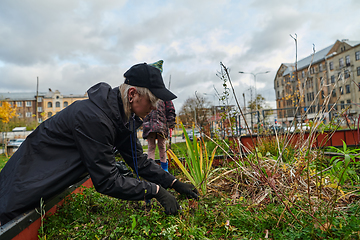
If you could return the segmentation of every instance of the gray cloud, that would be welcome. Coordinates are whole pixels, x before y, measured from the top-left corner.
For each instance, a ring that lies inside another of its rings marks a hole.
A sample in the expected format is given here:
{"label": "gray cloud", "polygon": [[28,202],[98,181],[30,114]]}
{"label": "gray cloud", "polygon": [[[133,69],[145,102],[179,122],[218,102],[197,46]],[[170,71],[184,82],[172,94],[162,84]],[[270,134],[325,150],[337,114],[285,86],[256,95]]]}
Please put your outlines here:
{"label": "gray cloud", "polygon": [[40,77],[40,86],[44,92],[49,88],[56,89],[64,93],[81,94],[94,84],[103,80],[115,87],[122,82],[122,74],[132,65],[139,62],[152,62],[164,59],[164,79],[167,86],[171,74],[171,89],[179,98],[173,102],[178,110],[187,97],[194,96],[195,92],[214,94],[214,86],[222,92],[222,82],[216,75],[221,61],[231,69],[231,77],[236,87],[238,97],[244,93],[250,101],[248,87],[253,84],[251,76],[241,75],[238,71],[254,72],[271,71],[270,73],[257,78],[257,91],[270,101],[276,100],[273,85],[274,75],[282,62],[294,62],[295,46],[290,34],[298,33],[299,58],[305,57],[311,54],[313,42],[319,50],[333,43],[338,39],[360,40],[360,23],[357,18],[358,1],[346,0],[341,2],[325,1],[296,0],[291,2],[258,0],[237,2],[225,0],[213,2],[205,1],[152,1],[146,4],[139,0],[129,1],[107,0],[101,1],[55,0],[51,1],[39,0],[2,0],[0,4],[0,71],[1,81],[0,92],[33,90],[36,86],[36,76]]}

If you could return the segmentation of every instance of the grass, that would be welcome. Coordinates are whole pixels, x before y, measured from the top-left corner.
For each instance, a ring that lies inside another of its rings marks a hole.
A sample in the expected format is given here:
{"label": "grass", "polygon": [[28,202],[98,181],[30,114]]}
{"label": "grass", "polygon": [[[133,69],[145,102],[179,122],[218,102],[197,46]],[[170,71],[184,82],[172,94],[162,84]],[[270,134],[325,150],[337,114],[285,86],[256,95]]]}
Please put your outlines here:
{"label": "grass", "polygon": [[5,154],[0,154],[0,170],[4,167],[7,162],[9,158],[4,155]]}
{"label": "grass", "polygon": [[[198,201],[184,199],[172,190],[168,190],[177,198],[183,209],[177,216],[166,216],[164,210],[156,200],[152,200],[150,206],[141,201],[126,201],[113,198],[101,194],[92,189],[84,189],[84,193],[71,196],[57,214],[48,218],[45,223],[44,237],[48,239],[267,239],[360,239],[360,211],[359,202],[360,198],[358,194],[350,195],[336,206],[331,214],[332,219],[328,219],[330,207],[325,195],[312,195],[312,210],[308,210],[309,204],[305,191],[300,184],[295,194],[287,193],[287,199],[283,203],[277,196],[274,191],[267,192],[268,186],[261,182],[255,182],[257,186],[245,175],[233,171],[237,166],[229,164],[221,169],[208,186],[208,193]],[[273,148],[271,139],[262,142],[263,148],[259,148],[258,154],[265,155],[268,150]],[[178,168],[171,167],[170,171],[183,181],[187,181]],[[330,194],[334,187],[328,186],[323,193]],[[283,165],[283,177],[287,177],[288,169]],[[288,146],[290,153],[289,157],[294,155],[292,147]],[[356,191],[360,185],[354,185],[352,191]],[[173,150],[184,146],[174,145]],[[341,191],[350,192],[344,186]]]}
{"label": "grass", "polygon": [[[307,170],[303,167],[305,159],[316,159],[309,166],[309,173],[327,168],[330,160],[320,158],[320,154],[314,155],[309,152],[303,160],[299,152],[289,145],[280,145],[286,149],[282,153],[283,162],[279,162],[276,174],[271,176],[277,183],[276,188],[286,186],[283,197],[279,198],[276,194],[277,189],[268,191],[270,186],[262,179],[254,181],[242,171],[235,171],[239,167],[232,161],[221,166],[211,180],[208,186],[208,193],[198,201],[184,199],[171,189],[170,191],[178,200],[183,209],[177,216],[166,216],[163,209],[156,200],[152,200],[150,207],[142,201],[125,201],[109,197],[96,192],[94,188],[86,189],[81,193],[69,196],[64,204],[56,214],[45,219],[43,232],[39,232],[40,239],[267,239],[360,239],[359,181],[355,181],[352,185],[348,184],[337,187],[331,184],[325,185],[331,176],[329,171],[322,172],[317,183],[310,183],[310,191],[315,190],[321,194],[311,192],[311,199],[309,200],[307,191],[303,186],[306,181]],[[258,147],[258,160],[252,155],[248,156],[255,162],[261,161],[262,167],[267,175],[272,167],[272,156],[277,156],[278,152],[274,151],[274,139],[265,139]],[[180,171],[170,162],[170,172],[183,181],[187,181]],[[172,149],[176,152],[181,152],[178,148],[185,148],[185,143],[172,144]],[[0,169],[6,164],[7,158],[0,156]],[[286,182],[293,178],[292,171],[300,182]],[[340,198],[335,202],[327,197],[336,196],[335,191]],[[243,165],[245,170],[250,167]],[[309,201],[312,203],[309,210]],[[353,168],[356,172],[359,168]],[[322,187],[320,180],[324,182]]]}
{"label": "grass", "polygon": [[303,221],[304,225],[294,222],[290,223],[286,220],[291,218],[290,214],[284,212],[284,207],[268,199],[266,204],[252,205],[243,198],[234,199],[229,195],[222,195],[210,194],[197,201],[183,199],[173,191],[183,209],[177,216],[166,216],[157,200],[152,200],[150,207],[142,201],[137,202],[120,200],[103,195],[90,188],[69,197],[57,213],[47,218],[45,222],[45,231],[46,239],[252,239],[319,239],[358,239],[360,235],[359,204],[352,204],[346,212],[338,213],[330,232],[323,231],[318,225],[314,225],[309,217],[301,211],[293,209],[294,213]]}

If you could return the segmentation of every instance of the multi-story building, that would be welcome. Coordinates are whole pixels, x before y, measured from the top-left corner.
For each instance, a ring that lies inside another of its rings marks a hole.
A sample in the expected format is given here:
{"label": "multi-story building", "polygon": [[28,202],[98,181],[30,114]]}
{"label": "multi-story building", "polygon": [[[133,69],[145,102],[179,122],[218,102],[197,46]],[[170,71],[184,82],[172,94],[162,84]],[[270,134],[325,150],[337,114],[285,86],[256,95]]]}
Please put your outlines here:
{"label": "multi-story building", "polygon": [[43,108],[44,113],[43,115],[45,119],[47,119],[68,106],[74,102],[78,100],[83,100],[87,98],[87,94],[79,95],[72,95],[74,94],[67,95],[63,95],[57,90],[53,91],[49,88],[48,94],[47,92],[43,99],[44,105],[44,110]]}
{"label": "multi-story building", "polygon": [[274,80],[274,86],[276,97],[277,115],[279,123],[288,124],[295,120],[310,120],[316,117],[316,116],[321,109],[328,111],[332,109],[336,112],[346,108],[348,109],[347,114],[352,115],[360,113],[360,109],[357,103],[360,102],[360,72],[360,41],[337,40],[334,44],[323,49],[305,58],[298,61],[296,65],[293,63],[281,63]]}
{"label": "multi-story building", "polygon": [[33,121],[37,119],[40,123],[42,121],[42,117],[41,115],[43,111],[43,97],[44,97],[46,93],[42,92],[38,93],[38,94],[31,92],[22,92],[12,93],[8,92],[10,93],[0,93],[0,105],[2,101],[7,101],[11,106],[12,107],[16,107],[16,111],[18,119],[19,118],[24,119],[28,122]]}
{"label": "multi-story building", "polygon": [[81,95],[61,95],[57,89],[54,93],[50,88],[48,92],[29,92],[7,93],[0,93],[0,105],[1,101],[5,101],[9,102],[12,107],[16,107],[17,118],[25,119],[28,122],[36,120],[40,123],[58,112],[77,100],[82,100],[87,98],[87,94]]}

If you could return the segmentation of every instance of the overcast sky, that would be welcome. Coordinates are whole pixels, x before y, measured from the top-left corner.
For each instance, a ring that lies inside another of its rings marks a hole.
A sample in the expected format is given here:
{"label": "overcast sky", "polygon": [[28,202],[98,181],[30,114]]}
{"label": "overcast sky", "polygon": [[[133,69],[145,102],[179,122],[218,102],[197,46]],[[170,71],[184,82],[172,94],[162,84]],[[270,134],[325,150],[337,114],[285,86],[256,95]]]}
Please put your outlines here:
{"label": "overcast sky", "polygon": [[235,86],[238,98],[243,102],[242,93],[246,94],[246,101],[250,100],[250,86],[255,87],[254,78],[251,74],[238,74],[239,71],[256,73],[270,71],[266,74],[258,74],[256,80],[256,91],[265,97],[271,107],[275,107],[275,96],[273,81],[281,63],[290,63],[295,61],[295,42],[290,36],[298,35],[298,60],[312,54],[313,43],[318,51],[334,43],[338,39],[360,40],[359,0],[294,0],[290,1],[278,0],[246,0],[233,1],[219,0],[215,1],[203,0],[142,1],[108,0],[0,0],[0,92],[9,92],[36,91],[36,80],[39,76],[39,91],[58,90],[63,94],[83,94],[94,84],[103,81],[115,87],[123,82],[123,73],[134,64],[144,62],[151,63],[161,59],[165,61],[163,77],[167,87],[171,78],[170,89],[179,97],[173,101],[178,112],[187,97],[193,97],[197,94],[208,93],[209,101],[216,102],[214,88],[219,92],[223,92],[222,81],[215,75],[220,69],[220,61],[230,69],[230,76]]}

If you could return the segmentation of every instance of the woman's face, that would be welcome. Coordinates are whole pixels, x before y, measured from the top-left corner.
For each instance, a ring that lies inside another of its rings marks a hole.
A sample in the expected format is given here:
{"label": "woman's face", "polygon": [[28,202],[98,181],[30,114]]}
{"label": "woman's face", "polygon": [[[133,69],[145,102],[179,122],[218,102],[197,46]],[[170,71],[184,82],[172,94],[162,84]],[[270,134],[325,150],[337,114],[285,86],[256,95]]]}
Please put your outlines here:
{"label": "woman's face", "polygon": [[130,88],[129,91],[129,99],[132,112],[139,117],[143,118],[153,110],[154,110],[157,108],[153,106],[148,96],[142,96],[137,92],[135,88]]}

